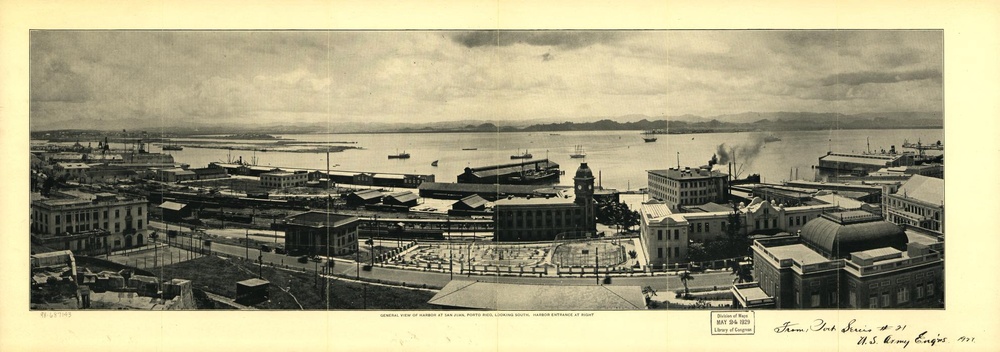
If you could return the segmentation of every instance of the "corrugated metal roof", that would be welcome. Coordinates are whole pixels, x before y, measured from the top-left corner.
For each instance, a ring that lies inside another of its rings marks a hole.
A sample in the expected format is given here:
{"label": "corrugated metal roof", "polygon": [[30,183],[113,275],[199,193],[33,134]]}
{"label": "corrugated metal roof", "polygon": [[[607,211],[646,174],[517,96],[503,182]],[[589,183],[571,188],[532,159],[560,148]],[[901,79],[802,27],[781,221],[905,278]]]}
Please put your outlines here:
{"label": "corrugated metal roof", "polygon": [[456,204],[461,203],[467,207],[471,209],[476,209],[480,208],[485,207],[488,202],[487,200],[483,198],[478,195],[470,195],[459,200]]}
{"label": "corrugated metal roof", "polygon": [[392,193],[387,196],[394,199],[400,203],[405,203],[418,200],[418,196],[410,191],[404,191],[400,192]]}

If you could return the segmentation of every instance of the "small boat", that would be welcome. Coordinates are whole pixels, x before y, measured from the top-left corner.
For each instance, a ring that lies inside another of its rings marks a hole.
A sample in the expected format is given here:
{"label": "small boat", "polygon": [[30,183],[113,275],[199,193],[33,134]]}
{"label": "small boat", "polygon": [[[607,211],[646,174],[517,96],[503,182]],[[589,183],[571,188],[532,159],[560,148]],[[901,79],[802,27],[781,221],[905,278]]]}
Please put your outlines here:
{"label": "small boat", "polygon": [[781,139],[775,136],[771,135],[764,137],[764,142],[767,143],[772,142],[781,141]]}
{"label": "small boat", "polygon": [[464,148],[461,150],[468,151],[473,151],[479,149],[477,148]]}
{"label": "small boat", "polygon": [[572,158],[585,158],[586,154],[582,145],[577,145],[574,153],[569,155]]}
{"label": "small boat", "polygon": [[437,167],[438,165],[438,160],[436,160],[432,162],[431,165],[432,166]]}
{"label": "small boat", "polygon": [[533,156],[526,150],[523,154],[519,154],[511,155],[510,158],[513,159],[531,159]]}
{"label": "small boat", "polygon": [[643,131],[643,140],[648,143],[651,142],[656,142],[658,138],[656,137],[655,136],[653,130]]}
{"label": "small boat", "polygon": [[401,153],[400,153],[388,156],[388,159],[408,159],[410,158],[410,154],[405,152]]}

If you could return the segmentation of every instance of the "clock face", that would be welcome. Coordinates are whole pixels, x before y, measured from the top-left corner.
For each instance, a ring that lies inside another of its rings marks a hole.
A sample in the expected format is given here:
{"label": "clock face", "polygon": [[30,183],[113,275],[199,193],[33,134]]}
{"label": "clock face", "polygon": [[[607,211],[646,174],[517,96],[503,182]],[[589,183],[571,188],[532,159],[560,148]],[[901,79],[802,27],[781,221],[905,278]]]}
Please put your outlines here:
{"label": "clock face", "polygon": [[592,185],[588,185],[588,190],[592,190],[593,186]]}
{"label": "clock face", "polygon": [[582,190],[582,185],[577,185],[577,189],[580,190]]}

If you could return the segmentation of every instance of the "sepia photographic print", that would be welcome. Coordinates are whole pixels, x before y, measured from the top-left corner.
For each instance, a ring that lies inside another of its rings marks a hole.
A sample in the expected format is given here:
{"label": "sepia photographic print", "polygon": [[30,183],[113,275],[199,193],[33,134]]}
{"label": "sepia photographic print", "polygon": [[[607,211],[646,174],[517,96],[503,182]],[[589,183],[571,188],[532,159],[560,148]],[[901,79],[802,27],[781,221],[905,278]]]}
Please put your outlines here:
{"label": "sepia photographic print", "polygon": [[944,307],[944,171],[941,30],[714,30],[248,31],[109,31],[37,30],[30,37],[31,220],[32,310],[352,309],[479,309],[499,311],[661,309],[883,309]]}
{"label": "sepia photographic print", "polygon": [[[582,27],[553,18],[516,22],[499,15],[519,13],[499,5],[496,17],[450,15],[450,21],[428,24],[361,25],[342,19],[359,7],[315,8],[316,22],[199,26],[141,17],[95,25],[33,20],[0,37],[18,65],[4,61],[3,140],[13,182],[6,182],[4,214],[18,220],[4,253],[2,341],[13,350],[94,349],[455,350],[605,350],[611,348],[793,350],[992,350],[992,272],[995,175],[996,108],[989,110],[997,70],[975,45],[995,49],[995,34],[972,40],[964,11],[940,11],[946,23],[894,19],[881,26],[866,16],[886,9],[864,11],[808,25],[775,8],[773,16],[789,22],[721,22],[712,16],[686,20],[673,8],[650,6],[650,16],[676,25],[629,22],[609,26],[597,12]],[[258,7],[232,8],[235,17]],[[740,18],[720,7],[719,18]],[[957,234],[946,248],[946,231]]]}

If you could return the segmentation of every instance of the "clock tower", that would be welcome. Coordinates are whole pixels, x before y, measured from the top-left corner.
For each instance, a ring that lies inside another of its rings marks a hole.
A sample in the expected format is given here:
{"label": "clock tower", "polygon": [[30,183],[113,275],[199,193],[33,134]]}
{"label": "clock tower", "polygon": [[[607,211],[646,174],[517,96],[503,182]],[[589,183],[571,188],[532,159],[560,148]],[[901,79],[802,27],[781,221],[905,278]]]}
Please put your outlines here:
{"label": "clock tower", "polygon": [[596,233],[596,219],[594,193],[594,177],[591,170],[585,162],[581,163],[574,177],[574,181],[575,203],[582,208],[583,219],[580,224],[583,230],[589,233]]}

